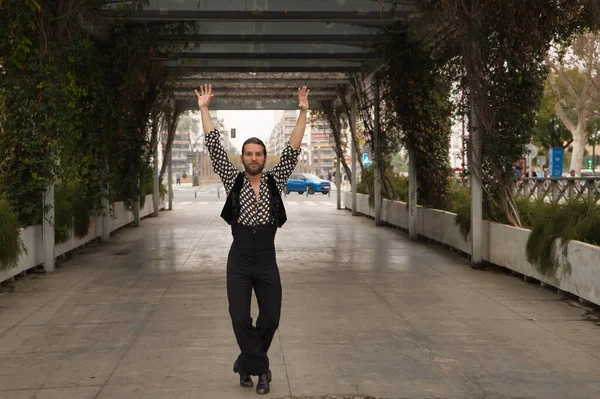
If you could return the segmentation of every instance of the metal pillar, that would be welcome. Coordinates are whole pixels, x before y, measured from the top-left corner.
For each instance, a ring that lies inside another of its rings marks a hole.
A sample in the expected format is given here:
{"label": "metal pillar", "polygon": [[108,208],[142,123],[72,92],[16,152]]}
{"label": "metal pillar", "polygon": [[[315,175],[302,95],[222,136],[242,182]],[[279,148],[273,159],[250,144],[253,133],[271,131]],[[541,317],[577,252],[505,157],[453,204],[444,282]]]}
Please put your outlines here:
{"label": "metal pillar", "polygon": [[478,126],[478,122],[474,104],[471,104],[471,110],[470,115],[471,119],[470,128],[470,158],[469,163],[470,167],[471,203],[471,236],[472,240],[471,257],[471,266],[476,267],[482,262],[482,204],[481,157],[481,140]]}
{"label": "metal pillar", "polygon": [[107,189],[104,196],[102,200],[102,232],[101,241],[104,242],[108,241],[110,236],[110,205],[108,196],[109,194],[108,189]]}
{"label": "metal pillar", "polygon": [[351,102],[351,118],[350,123],[351,135],[352,139],[351,142],[352,146],[351,155],[352,159],[351,164],[351,169],[352,177],[351,175],[352,203],[352,215],[358,215],[357,204],[357,170],[358,148],[356,148],[356,110],[357,112],[355,94],[353,92]]}
{"label": "metal pillar", "polygon": [[52,183],[47,189],[44,196],[43,201],[44,208],[48,209],[43,218],[43,238],[44,270],[47,272],[54,272],[55,268],[55,231],[54,227],[55,221],[55,211],[54,207],[55,203],[54,198],[55,187]]}
{"label": "metal pillar", "polygon": [[169,155],[168,164],[168,169],[167,167],[168,173],[168,210],[172,210],[173,189],[173,185],[172,166],[172,154]]}
{"label": "metal pillar", "polygon": [[198,149],[196,149],[195,160],[196,158],[196,172],[197,180],[199,183],[200,179],[200,169],[201,171],[200,162],[200,153]]}
{"label": "metal pillar", "polygon": [[374,145],[374,200],[375,222],[376,226],[381,226],[383,223],[381,215],[382,211],[381,180],[380,171],[381,173],[381,161],[383,157],[380,150],[380,112],[379,89],[379,79],[377,75],[374,78],[374,135],[373,139]]}
{"label": "metal pillar", "polygon": [[417,240],[418,236],[417,223],[417,200],[418,202],[417,193],[417,170],[416,159],[414,155],[414,150],[410,149],[408,150],[409,156],[409,206],[408,223],[409,237],[413,240]]}
{"label": "metal pillar", "polygon": [[140,225],[140,203],[141,202],[137,201],[133,203],[132,208],[133,215],[134,219],[133,224],[134,227],[139,227]]}
{"label": "metal pillar", "polygon": [[336,162],[335,175],[335,183],[337,191],[337,208],[338,210],[342,209],[341,206],[341,166],[340,168],[341,159],[337,159],[339,160]]}
{"label": "metal pillar", "polygon": [[159,192],[159,178],[158,174],[159,172],[158,165],[158,161],[156,155],[156,148],[155,153],[153,169],[153,216],[158,217],[159,213],[159,199],[160,201]]}
{"label": "metal pillar", "polygon": [[[133,203],[132,207],[133,217],[134,217],[133,226],[138,227],[140,226],[140,209],[139,194],[138,195],[138,200]],[[138,194],[140,190],[140,182],[138,178],[137,185],[137,192]]]}

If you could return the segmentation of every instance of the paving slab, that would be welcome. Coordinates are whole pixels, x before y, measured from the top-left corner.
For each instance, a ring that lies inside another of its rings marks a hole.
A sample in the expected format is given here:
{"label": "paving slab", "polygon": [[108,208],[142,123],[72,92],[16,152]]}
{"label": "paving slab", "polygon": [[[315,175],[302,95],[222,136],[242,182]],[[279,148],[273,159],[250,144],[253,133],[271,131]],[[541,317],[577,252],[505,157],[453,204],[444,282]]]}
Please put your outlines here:
{"label": "paving slab", "polygon": [[[600,325],[596,315],[549,290],[503,273],[471,270],[466,259],[436,246],[411,241],[397,229],[376,228],[373,221],[330,206],[307,206],[314,198],[288,196],[288,222],[277,234],[278,259],[283,289],[282,318],[270,351],[273,380],[270,397],[294,399],[365,398],[466,398],[598,399],[600,390]],[[51,274],[29,274],[0,292],[0,399],[43,398],[124,399],[139,398],[190,398],[231,399],[256,397],[255,390],[240,388],[231,367],[238,351],[228,312],[225,269],[231,238],[230,229],[219,217],[222,199],[194,198],[194,191],[185,187],[177,192],[177,200],[190,202],[142,221],[141,227],[120,229],[107,243],[92,244],[78,251]],[[252,318],[257,319],[257,303],[252,300]]]}

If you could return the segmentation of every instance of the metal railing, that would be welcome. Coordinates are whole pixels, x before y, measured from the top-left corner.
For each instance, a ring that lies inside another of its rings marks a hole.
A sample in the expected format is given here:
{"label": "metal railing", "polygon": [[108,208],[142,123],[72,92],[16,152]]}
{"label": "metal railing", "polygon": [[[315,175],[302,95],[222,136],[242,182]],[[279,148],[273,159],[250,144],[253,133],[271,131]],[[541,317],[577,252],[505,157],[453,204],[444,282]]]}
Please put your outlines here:
{"label": "metal railing", "polygon": [[539,200],[554,204],[567,202],[573,200],[596,202],[600,201],[600,176],[588,176],[584,177],[560,177],[556,178],[548,177],[543,177],[521,178],[517,184],[517,197],[528,199]]}

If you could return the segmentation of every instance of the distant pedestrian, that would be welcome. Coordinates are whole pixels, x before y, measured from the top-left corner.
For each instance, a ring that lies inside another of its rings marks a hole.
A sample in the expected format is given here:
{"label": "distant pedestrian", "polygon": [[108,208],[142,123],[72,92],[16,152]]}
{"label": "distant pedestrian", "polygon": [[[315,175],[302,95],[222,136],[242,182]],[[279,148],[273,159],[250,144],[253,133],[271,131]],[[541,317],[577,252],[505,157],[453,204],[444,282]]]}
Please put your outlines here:
{"label": "distant pedestrian", "polygon": [[531,167],[531,173],[527,173],[526,176],[527,177],[537,177],[537,172],[536,172],[534,167]]}
{"label": "distant pedestrian", "polygon": [[178,173],[176,173],[176,185],[181,185],[181,175],[178,171]]}
{"label": "distant pedestrian", "polygon": [[183,182],[185,183],[186,181],[187,175],[185,171],[184,171],[182,175]]}

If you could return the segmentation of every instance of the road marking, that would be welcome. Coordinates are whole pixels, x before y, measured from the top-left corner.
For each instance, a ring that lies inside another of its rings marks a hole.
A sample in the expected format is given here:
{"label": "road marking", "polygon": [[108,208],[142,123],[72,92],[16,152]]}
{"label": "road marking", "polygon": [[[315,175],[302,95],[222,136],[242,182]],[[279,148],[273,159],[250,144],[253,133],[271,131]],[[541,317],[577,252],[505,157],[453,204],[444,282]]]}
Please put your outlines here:
{"label": "road marking", "polygon": [[304,203],[310,206],[312,206],[316,205],[314,202],[310,201],[305,201]]}
{"label": "road marking", "polygon": [[192,202],[181,202],[178,204],[183,205],[188,205],[194,203]]}

